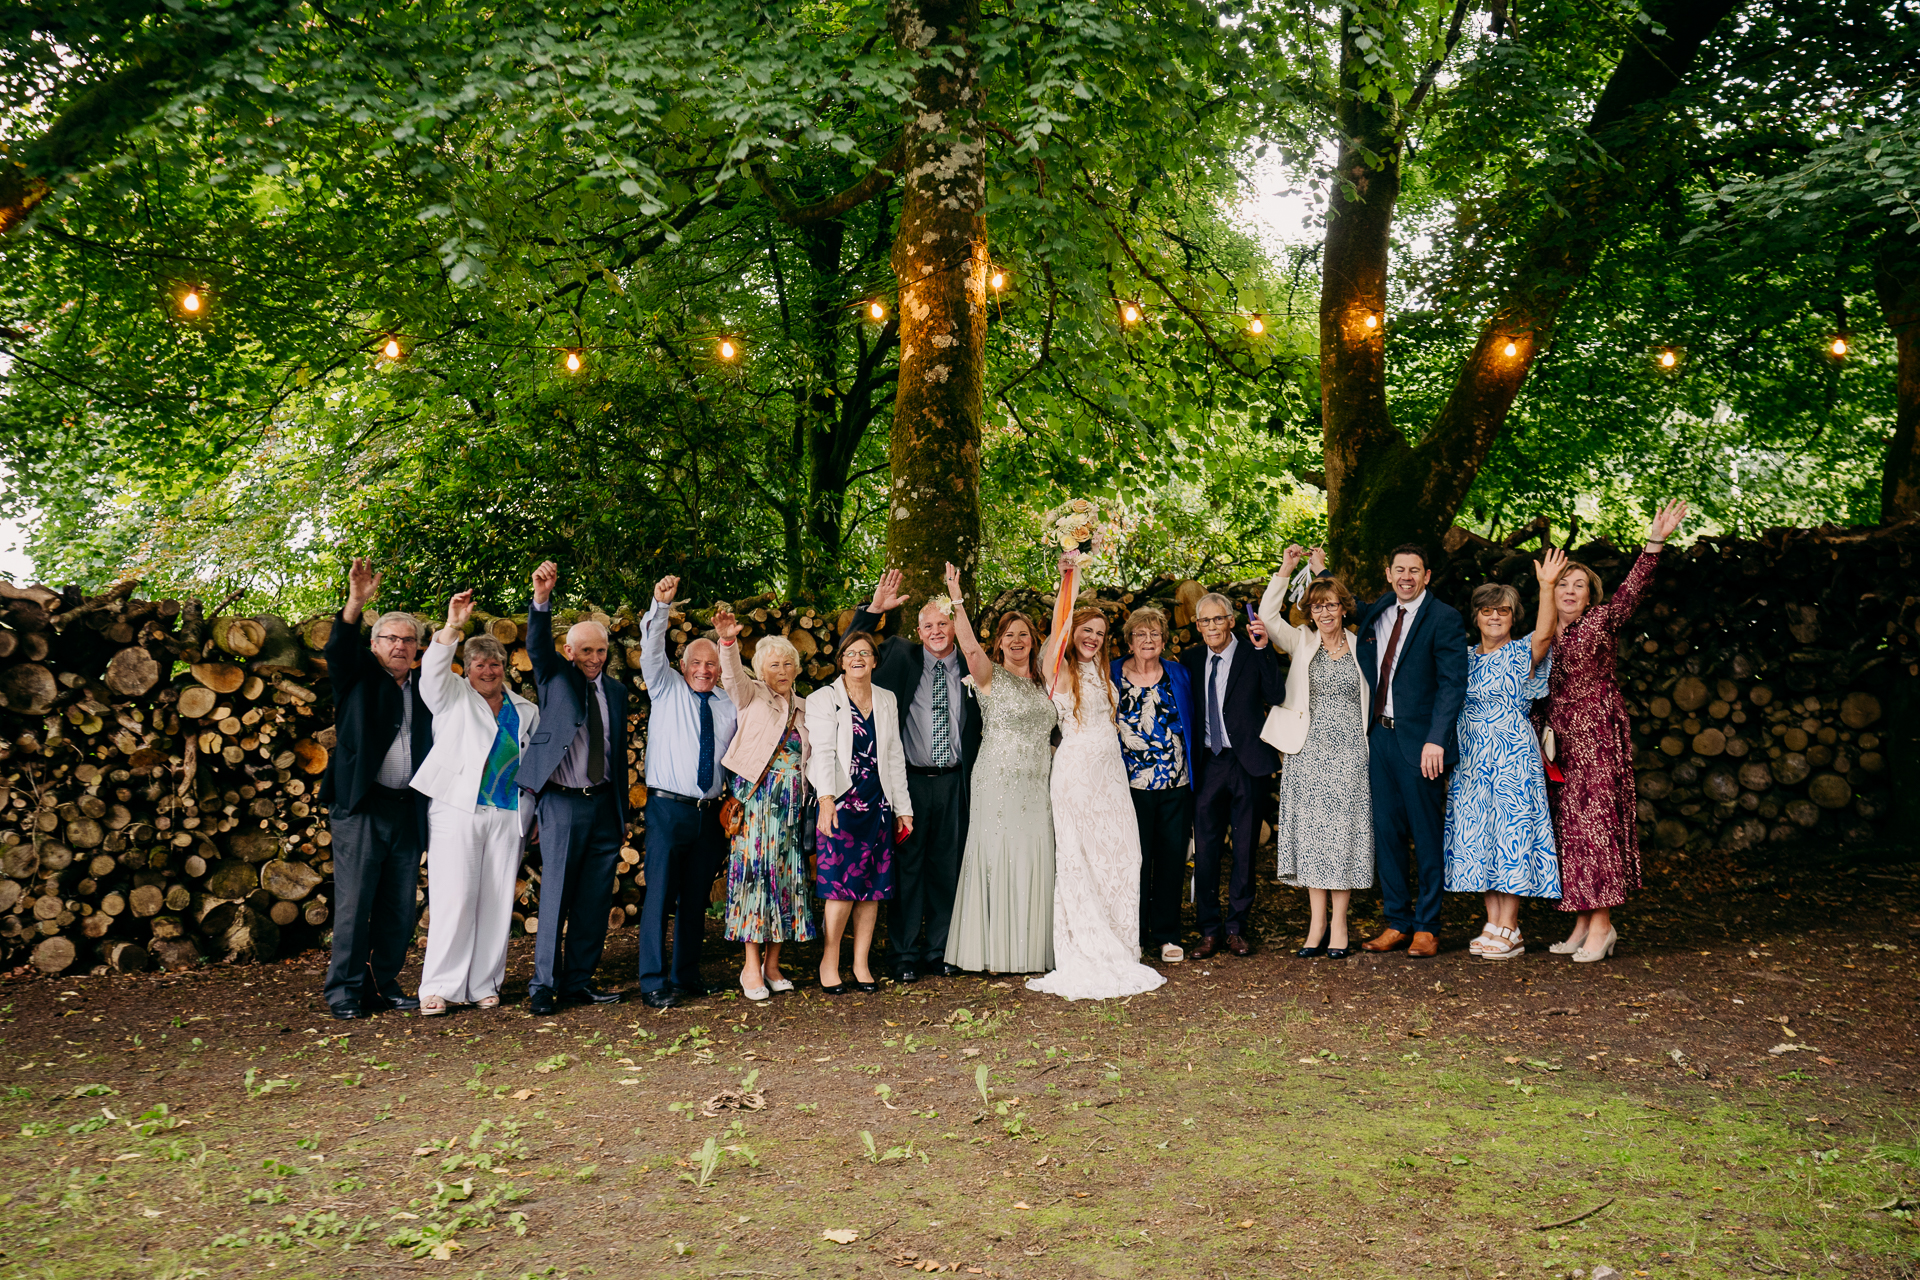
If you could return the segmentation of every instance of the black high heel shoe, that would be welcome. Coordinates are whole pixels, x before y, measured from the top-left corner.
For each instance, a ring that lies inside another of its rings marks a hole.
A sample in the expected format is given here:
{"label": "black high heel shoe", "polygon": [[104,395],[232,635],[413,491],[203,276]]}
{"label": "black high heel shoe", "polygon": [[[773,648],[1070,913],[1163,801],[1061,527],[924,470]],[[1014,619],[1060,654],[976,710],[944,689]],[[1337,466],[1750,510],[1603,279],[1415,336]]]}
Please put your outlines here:
{"label": "black high heel shoe", "polygon": [[1323,943],[1317,946],[1302,946],[1296,953],[1296,958],[1307,959],[1322,957],[1328,955],[1328,947]]}
{"label": "black high heel shoe", "polygon": [[1344,960],[1352,954],[1352,946],[1338,948],[1325,948],[1324,953],[1327,959]]}

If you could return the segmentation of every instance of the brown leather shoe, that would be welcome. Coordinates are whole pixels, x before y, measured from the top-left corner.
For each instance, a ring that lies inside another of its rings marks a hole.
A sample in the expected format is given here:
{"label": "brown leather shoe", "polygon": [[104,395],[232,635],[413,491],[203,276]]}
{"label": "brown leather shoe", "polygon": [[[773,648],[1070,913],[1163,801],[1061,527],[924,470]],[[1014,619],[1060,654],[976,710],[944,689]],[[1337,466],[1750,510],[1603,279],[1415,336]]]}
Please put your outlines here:
{"label": "brown leather shoe", "polygon": [[1410,943],[1408,935],[1392,927],[1387,927],[1378,936],[1363,943],[1361,949],[1374,953],[1382,953],[1405,947]]}
{"label": "brown leather shoe", "polygon": [[1240,935],[1230,933],[1225,940],[1225,948],[1236,957],[1248,957],[1254,948]]}
{"label": "brown leather shoe", "polygon": [[1407,950],[1410,958],[1430,958],[1438,954],[1437,938],[1433,933],[1425,931],[1416,931]]}
{"label": "brown leather shoe", "polygon": [[1202,938],[1197,946],[1189,954],[1192,959],[1203,960],[1210,958],[1217,953],[1220,947],[1220,938],[1211,935]]}

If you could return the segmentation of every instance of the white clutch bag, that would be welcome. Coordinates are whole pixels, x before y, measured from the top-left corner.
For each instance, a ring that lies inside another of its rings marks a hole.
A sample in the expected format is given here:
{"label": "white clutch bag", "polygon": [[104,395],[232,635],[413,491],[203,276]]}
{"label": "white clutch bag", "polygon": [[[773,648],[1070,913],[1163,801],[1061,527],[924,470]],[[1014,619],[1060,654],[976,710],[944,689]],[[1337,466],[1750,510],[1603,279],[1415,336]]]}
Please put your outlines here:
{"label": "white clutch bag", "polygon": [[1540,736],[1540,744],[1543,760],[1551,762],[1557,758],[1557,742],[1551,727],[1543,727]]}
{"label": "white clutch bag", "polygon": [[1261,739],[1284,754],[1296,754],[1304,747],[1308,730],[1309,714],[1305,709],[1297,710],[1282,705],[1273,707],[1269,710],[1260,735]]}

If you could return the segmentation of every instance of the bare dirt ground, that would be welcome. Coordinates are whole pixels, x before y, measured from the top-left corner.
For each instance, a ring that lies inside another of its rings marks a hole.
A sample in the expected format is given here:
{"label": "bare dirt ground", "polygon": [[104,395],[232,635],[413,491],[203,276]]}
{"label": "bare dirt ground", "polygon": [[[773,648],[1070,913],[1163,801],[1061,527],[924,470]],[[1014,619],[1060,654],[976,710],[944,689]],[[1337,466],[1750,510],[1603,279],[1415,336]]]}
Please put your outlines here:
{"label": "bare dirt ground", "polygon": [[[1297,961],[1301,895],[1262,885],[1264,944],[1253,957],[1169,966],[1165,988],[1124,1002],[1070,1004],[1024,991],[1017,978],[966,977],[830,999],[809,985],[759,1006],[732,992],[659,1014],[632,1002],[532,1018],[522,1003],[530,944],[514,943],[505,1008],[335,1024],[318,995],[323,957],[171,975],[6,980],[0,996],[0,1275],[31,1277],[347,1276],[856,1276],[941,1271],[1006,1277],[1577,1276],[1603,1263],[1629,1276],[1920,1276],[1920,1042],[1920,864],[1885,863],[1757,881],[1705,872],[1673,879],[1623,913],[1623,946],[1612,962],[1578,967],[1543,951],[1565,922],[1552,910],[1528,911],[1529,955],[1496,965],[1465,954],[1475,903],[1454,899],[1441,957]],[[601,981],[631,987],[632,934],[612,941]],[[738,954],[710,944],[709,982],[731,983]],[[810,976],[818,948],[801,948],[788,973]]]}

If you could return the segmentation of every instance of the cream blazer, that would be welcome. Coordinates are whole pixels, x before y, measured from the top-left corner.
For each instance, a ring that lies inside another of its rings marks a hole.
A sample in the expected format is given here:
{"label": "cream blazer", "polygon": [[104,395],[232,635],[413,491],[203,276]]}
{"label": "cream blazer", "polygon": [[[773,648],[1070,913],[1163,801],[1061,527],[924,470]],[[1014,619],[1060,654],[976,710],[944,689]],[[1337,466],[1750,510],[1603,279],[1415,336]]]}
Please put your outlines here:
{"label": "cream blazer", "polygon": [[[1283,704],[1271,712],[1262,738],[1286,754],[1297,754],[1304,746],[1311,722],[1309,667],[1315,650],[1321,646],[1317,629],[1293,626],[1287,619],[1286,597],[1289,581],[1276,573],[1265,590],[1258,613],[1272,643],[1291,657]],[[1359,726],[1363,735],[1370,720],[1370,690],[1362,672],[1360,683],[1360,709]],[[1349,638],[1347,660],[1357,661],[1357,645]]]}
{"label": "cream blazer", "polygon": [[[420,661],[420,695],[433,716],[433,747],[410,781],[411,788],[468,813],[475,813],[485,764],[497,731],[497,720],[484,698],[462,677],[451,671],[456,646],[431,641]],[[513,702],[519,717],[519,744],[523,754],[540,721],[537,705],[506,687],[503,695]],[[532,815],[532,793],[521,789],[518,800],[524,827]]]}
{"label": "cream blazer", "polygon": [[[851,789],[850,764],[853,752],[854,708],[842,678],[808,696],[805,705],[809,735],[815,747],[808,768],[808,778],[819,795],[837,798]],[[897,817],[913,817],[895,694],[874,684],[872,713],[876,734],[876,752],[880,780],[887,803]]]}

